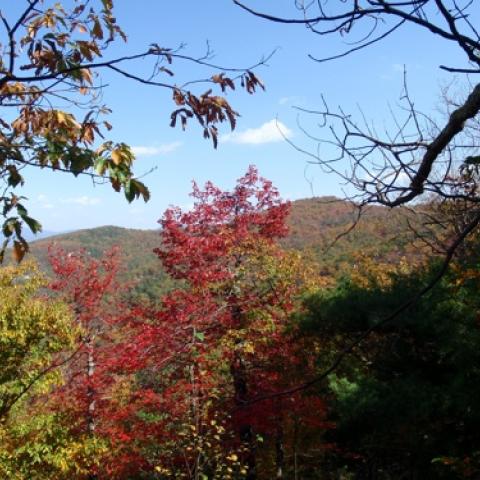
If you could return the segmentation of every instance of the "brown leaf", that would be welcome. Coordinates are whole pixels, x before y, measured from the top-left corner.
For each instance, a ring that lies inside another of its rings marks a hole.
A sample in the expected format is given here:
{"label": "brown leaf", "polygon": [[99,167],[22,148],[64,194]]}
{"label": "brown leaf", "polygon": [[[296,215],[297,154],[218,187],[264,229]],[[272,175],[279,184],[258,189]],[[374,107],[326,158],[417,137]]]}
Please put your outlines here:
{"label": "brown leaf", "polygon": [[179,105],[184,105],[185,103],[185,98],[183,94],[177,89],[175,89],[173,94],[173,98],[176,104]]}
{"label": "brown leaf", "polygon": [[92,31],[93,35],[100,40],[104,38],[103,31],[100,23],[98,19],[95,19],[94,25]]}
{"label": "brown leaf", "polygon": [[24,257],[27,251],[25,245],[20,242],[16,240],[14,242],[12,253],[14,260],[18,263],[20,263]]}
{"label": "brown leaf", "polygon": [[210,133],[212,138],[214,149],[216,149],[218,145],[218,131],[216,127],[212,126],[211,128],[210,126]]}
{"label": "brown leaf", "polygon": [[81,69],[81,73],[83,80],[90,84],[91,86],[93,83],[93,78],[90,70],[88,69]]}

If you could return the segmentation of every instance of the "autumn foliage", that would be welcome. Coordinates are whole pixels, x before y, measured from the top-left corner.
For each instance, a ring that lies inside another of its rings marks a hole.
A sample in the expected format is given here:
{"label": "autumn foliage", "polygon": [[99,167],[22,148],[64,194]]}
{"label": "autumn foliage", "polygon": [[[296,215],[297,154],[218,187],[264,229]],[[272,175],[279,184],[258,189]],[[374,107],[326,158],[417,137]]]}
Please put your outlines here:
{"label": "autumn foliage", "polygon": [[[290,203],[282,201],[273,185],[251,167],[229,192],[210,184],[193,186],[193,207],[187,211],[172,207],[164,213],[155,254],[171,281],[169,290],[153,302],[135,294],[134,282],[125,282],[121,252],[115,247],[97,258],[84,251],[67,251],[53,245],[50,250],[52,277],[48,282],[27,264],[2,270],[2,376],[0,380],[0,473],[15,480],[43,479],[204,479],[338,478],[346,475],[375,475],[386,480],[399,471],[441,478],[470,478],[478,472],[478,416],[471,407],[480,395],[471,378],[476,378],[478,323],[476,252],[470,245],[435,292],[390,324],[377,323],[434,274],[436,265],[405,258],[396,267],[389,261],[373,261],[359,251],[350,257],[351,268],[343,267],[336,278],[325,278],[325,270],[300,252],[280,247],[286,237]],[[327,375],[322,374],[339,356],[346,345],[367,333],[371,332]],[[467,395],[458,397],[457,387]]]}

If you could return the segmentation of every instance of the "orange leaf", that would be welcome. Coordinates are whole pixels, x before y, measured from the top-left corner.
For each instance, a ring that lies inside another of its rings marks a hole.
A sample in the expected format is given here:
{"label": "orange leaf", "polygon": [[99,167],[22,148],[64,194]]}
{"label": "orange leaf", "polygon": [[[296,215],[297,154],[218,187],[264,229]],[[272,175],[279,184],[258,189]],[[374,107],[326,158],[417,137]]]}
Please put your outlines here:
{"label": "orange leaf", "polygon": [[24,257],[26,253],[26,249],[24,245],[18,241],[15,240],[14,243],[12,252],[14,260],[18,263],[20,263]]}

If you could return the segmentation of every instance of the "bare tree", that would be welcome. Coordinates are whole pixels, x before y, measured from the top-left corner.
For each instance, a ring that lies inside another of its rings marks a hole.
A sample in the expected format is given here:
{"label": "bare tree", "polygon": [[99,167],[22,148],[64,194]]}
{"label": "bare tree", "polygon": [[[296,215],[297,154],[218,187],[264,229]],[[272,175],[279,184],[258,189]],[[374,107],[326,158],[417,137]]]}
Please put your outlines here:
{"label": "bare tree", "polygon": [[[465,83],[469,90],[462,100],[448,101],[448,115],[441,121],[416,109],[414,101],[409,94],[405,78],[400,112],[392,113],[395,129],[381,133],[360,114],[359,122],[341,109],[332,111],[325,100],[320,110],[303,110],[303,112],[320,116],[322,125],[330,134],[324,138],[318,138],[319,143],[333,145],[335,154],[329,158],[317,153],[310,153],[314,161],[329,171],[336,173],[356,189],[356,198],[360,204],[377,203],[390,207],[400,206],[421,198],[426,193],[446,198],[462,198],[475,204],[479,202],[477,180],[480,161],[478,127],[480,107],[480,85],[469,81],[480,73],[480,35],[475,26],[476,1],[468,0],[413,0],[405,1],[363,0],[294,2],[299,14],[298,18],[285,18],[256,11],[238,0],[232,0],[241,8],[261,18],[274,22],[305,25],[315,35],[324,36],[338,34],[349,39],[349,46],[345,51],[322,58],[311,58],[320,63],[345,57],[379,42],[408,24],[427,30],[434,36],[458,46],[462,64],[452,66],[440,65],[441,69],[458,74],[465,74],[469,76]],[[351,164],[348,173],[342,173],[345,160]]]}
{"label": "bare tree", "polygon": [[[289,18],[258,11],[250,7],[246,1],[232,0],[242,9],[264,20],[280,23],[302,25],[320,37],[336,35],[348,40],[347,49],[321,58],[309,57],[320,63],[341,59],[372,46],[408,25],[428,31],[435,38],[458,46],[459,60],[458,65],[439,65],[440,69],[464,77],[465,92],[459,96],[443,92],[443,115],[427,114],[418,110],[408,88],[405,71],[400,109],[392,114],[392,129],[385,131],[376,127],[361,112],[358,120],[340,108],[332,111],[325,99],[319,110],[299,109],[305,114],[320,117],[320,130],[328,133],[320,136],[304,129],[304,133],[319,144],[315,152],[308,151],[289,141],[292,146],[309,156],[311,163],[317,164],[325,171],[337,175],[349,186],[350,198],[358,206],[359,217],[367,205],[374,203],[391,208],[411,205],[417,208],[422,202],[438,206],[436,212],[428,211],[425,217],[427,229],[418,233],[417,237],[429,245],[436,254],[442,254],[443,259],[430,283],[411,298],[342,349],[335,360],[317,376],[285,391],[272,394],[268,398],[291,394],[317,384],[338,368],[345,358],[375,330],[391,322],[435,287],[446,272],[450,264],[465,248],[469,240],[477,234],[480,222],[480,137],[479,133],[480,111],[480,84],[474,81],[480,72],[480,34],[476,27],[479,13],[478,2],[471,0],[309,0],[295,0],[294,5],[299,15]],[[323,151],[334,152],[327,157]],[[264,401],[267,396],[252,401]],[[442,228],[447,234],[438,233]]]}

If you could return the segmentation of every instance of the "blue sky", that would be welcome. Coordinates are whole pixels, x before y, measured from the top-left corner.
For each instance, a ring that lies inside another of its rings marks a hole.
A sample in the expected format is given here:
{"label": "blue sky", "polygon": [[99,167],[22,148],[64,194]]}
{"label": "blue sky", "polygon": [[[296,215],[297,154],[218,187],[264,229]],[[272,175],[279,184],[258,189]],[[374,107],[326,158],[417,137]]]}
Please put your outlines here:
{"label": "blue sky", "polygon": [[[29,172],[24,193],[29,199],[29,211],[42,222],[45,230],[62,231],[106,225],[117,225],[135,228],[153,228],[167,206],[171,204],[188,207],[192,178],[202,183],[209,179],[221,187],[228,188],[245,172],[249,164],[257,165],[262,175],[273,181],[285,198],[295,199],[318,195],[341,195],[341,187],[337,178],[322,173],[318,167],[307,164],[308,159],[285,142],[278,131],[278,126],[296,144],[314,150],[316,146],[304,136],[297,126],[298,114],[294,105],[315,109],[320,108],[322,94],[333,108],[338,105],[355,113],[359,104],[368,118],[381,124],[389,117],[388,103],[397,105],[402,87],[403,65],[407,67],[410,90],[419,108],[429,111],[439,104],[440,87],[455,77],[438,70],[438,64],[466,65],[461,53],[449,45],[416,28],[407,28],[378,45],[341,60],[319,64],[309,59],[307,55],[321,56],[342,51],[344,44],[339,36],[317,37],[300,26],[287,26],[265,22],[240,10],[229,0],[179,0],[167,2],[150,0],[116,0],[117,18],[130,38],[127,45],[116,45],[110,54],[131,53],[143,50],[150,43],[173,47],[185,43],[185,54],[198,55],[204,53],[207,40],[215,54],[213,61],[224,66],[244,67],[255,63],[263,56],[277,49],[268,66],[256,71],[266,85],[266,91],[250,96],[242,92],[228,95],[230,102],[241,115],[236,131],[232,135],[224,126],[219,147],[214,151],[210,142],[202,139],[200,129],[193,124],[184,132],[169,127],[169,114],[173,108],[169,92],[141,85],[110,75],[103,78],[110,85],[105,89],[104,100],[114,110],[109,119],[114,126],[112,138],[132,145],[137,153],[136,174],[157,168],[143,179],[151,190],[152,199],[146,204],[139,200],[130,205],[107,185],[94,186],[89,179],[45,172]],[[186,79],[203,78],[209,72],[190,65],[174,65],[180,83]],[[277,13],[286,12],[292,0],[252,1],[250,5],[275,5]],[[317,119],[303,115],[299,121],[315,134]],[[131,65],[131,69],[143,69],[143,64]]]}

